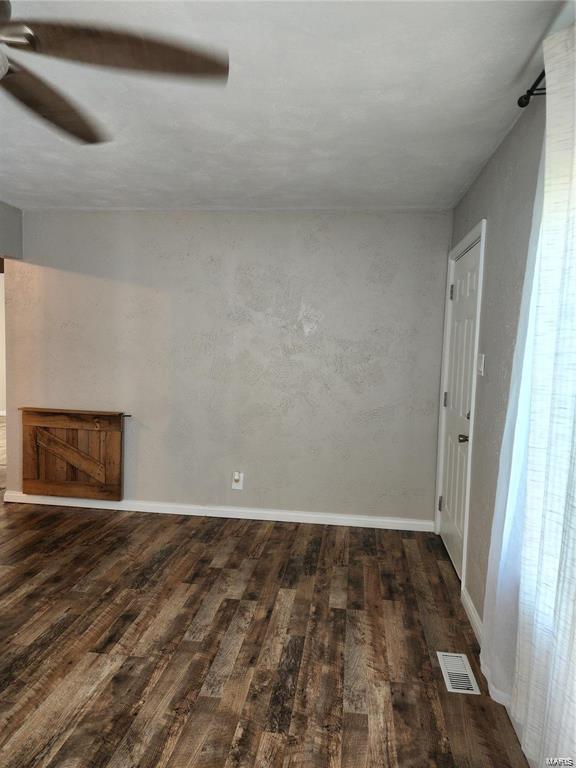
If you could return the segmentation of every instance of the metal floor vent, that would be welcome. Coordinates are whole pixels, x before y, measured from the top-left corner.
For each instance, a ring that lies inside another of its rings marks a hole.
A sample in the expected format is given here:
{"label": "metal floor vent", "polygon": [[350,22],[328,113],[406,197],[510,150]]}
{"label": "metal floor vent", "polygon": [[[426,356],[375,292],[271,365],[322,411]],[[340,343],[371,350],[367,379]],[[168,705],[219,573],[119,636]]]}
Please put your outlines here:
{"label": "metal floor vent", "polygon": [[480,691],[476,681],[466,654],[442,652],[437,652],[437,654],[447,690],[454,693],[473,694],[479,695]]}

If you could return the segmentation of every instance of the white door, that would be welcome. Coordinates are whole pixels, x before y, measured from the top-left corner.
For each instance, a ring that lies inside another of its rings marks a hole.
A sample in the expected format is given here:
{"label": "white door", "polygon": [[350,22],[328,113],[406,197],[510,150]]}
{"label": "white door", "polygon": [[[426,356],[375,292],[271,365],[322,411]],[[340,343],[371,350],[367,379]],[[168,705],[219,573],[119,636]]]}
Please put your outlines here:
{"label": "white door", "polygon": [[475,230],[449,255],[449,284],[446,302],[446,322],[443,357],[443,381],[440,425],[439,466],[439,530],[458,575],[462,579],[465,561],[474,411],[478,350],[478,339],[481,299],[484,225]]}

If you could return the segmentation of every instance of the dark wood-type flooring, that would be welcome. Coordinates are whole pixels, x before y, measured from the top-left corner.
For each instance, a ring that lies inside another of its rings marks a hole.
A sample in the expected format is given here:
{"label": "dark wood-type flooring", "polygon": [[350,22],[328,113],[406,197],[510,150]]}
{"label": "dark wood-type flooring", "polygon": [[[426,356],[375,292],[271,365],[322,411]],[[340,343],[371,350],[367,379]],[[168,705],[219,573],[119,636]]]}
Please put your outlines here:
{"label": "dark wood-type flooring", "polygon": [[[341,768],[526,766],[504,709],[490,700],[478,668],[476,642],[459,600],[457,578],[438,536],[354,528],[69,509],[11,504],[0,509],[0,765],[4,768],[43,766],[54,768],[161,768],[241,768]],[[446,693],[434,651],[467,651],[483,689],[482,697]]]}

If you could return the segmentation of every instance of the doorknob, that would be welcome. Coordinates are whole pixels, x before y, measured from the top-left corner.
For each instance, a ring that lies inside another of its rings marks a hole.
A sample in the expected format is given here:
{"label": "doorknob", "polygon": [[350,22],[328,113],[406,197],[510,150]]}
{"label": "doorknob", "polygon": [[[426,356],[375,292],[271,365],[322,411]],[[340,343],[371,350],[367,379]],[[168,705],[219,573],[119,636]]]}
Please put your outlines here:
{"label": "doorknob", "polygon": [[459,434],[458,437],[458,442],[460,443],[464,443],[469,441],[469,436],[464,434]]}

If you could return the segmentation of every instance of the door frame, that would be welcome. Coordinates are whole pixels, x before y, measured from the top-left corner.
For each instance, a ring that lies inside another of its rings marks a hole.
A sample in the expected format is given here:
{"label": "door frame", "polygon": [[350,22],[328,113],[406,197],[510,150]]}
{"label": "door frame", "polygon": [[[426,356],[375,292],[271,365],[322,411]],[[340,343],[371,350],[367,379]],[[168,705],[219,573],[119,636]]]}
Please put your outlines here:
{"label": "door frame", "polygon": [[440,519],[439,500],[443,493],[444,444],[446,422],[443,399],[447,381],[449,357],[452,308],[450,297],[450,287],[453,282],[455,262],[479,242],[480,248],[476,314],[476,323],[474,341],[475,374],[472,378],[471,407],[467,461],[467,470],[465,496],[462,565],[461,572],[461,591],[465,590],[466,583],[468,527],[472,462],[475,428],[477,380],[478,376],[478,362],[485,254],[486,228],[486,219],[482,219],[448,254],[448,264],[446,285],[441,377],[439,399],[439,414],[435,511],[435,532],[440,534]]}

